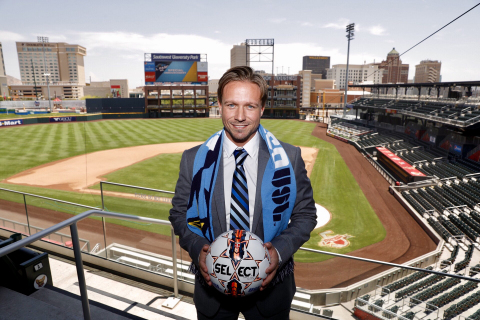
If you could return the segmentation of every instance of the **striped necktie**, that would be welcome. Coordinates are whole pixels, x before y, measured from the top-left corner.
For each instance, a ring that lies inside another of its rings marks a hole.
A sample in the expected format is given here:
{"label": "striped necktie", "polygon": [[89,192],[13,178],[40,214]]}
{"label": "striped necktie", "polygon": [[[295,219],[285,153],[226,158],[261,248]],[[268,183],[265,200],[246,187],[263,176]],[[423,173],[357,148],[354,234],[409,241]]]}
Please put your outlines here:
{"label": "striped necktie", "polygon": [[236,168],[233,175],[231,199],[230,220],[230,229],[233,230],[237,229],[249,231],[250,220],[249,213],[249,208],[248,189],[246,177],[243,164],[248,154],[245,149],[235,150],[234,153],[236,164]]}

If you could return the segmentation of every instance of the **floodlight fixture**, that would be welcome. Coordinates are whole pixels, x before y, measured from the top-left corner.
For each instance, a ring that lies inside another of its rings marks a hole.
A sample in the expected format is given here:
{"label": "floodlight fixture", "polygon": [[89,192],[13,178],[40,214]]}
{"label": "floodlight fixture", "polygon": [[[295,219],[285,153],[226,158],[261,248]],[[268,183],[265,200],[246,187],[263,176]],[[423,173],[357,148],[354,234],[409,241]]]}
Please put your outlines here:
{"label": "floodlight fixture", "polygon": [[343,116],[345,119],[346,115],[347,102],[348,94],[348,79],[349,61],[349,57],[350,41],[354,39],[354,29],[355,25],[356,24],[352,23],[348,25],[347,24],[346,29],[347,34],[346,36],[348,40],[347,61],[345,79],[345,84],[344,105]]}

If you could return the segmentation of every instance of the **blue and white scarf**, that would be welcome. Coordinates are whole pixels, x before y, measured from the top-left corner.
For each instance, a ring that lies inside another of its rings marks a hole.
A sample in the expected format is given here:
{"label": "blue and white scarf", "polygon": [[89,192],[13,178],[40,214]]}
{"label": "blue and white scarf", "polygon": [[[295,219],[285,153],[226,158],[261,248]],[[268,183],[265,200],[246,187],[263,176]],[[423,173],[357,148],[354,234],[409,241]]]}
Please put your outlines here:
{"label": "blue and white scarf", "polygon": [[[287,228],[296,198],[296,182],[294,172],[288,156],[278,140],[266,129],[259,125],[258,131],[267,145],[270,155],[263,177],[261,187],[261,195],[264,233],[264,243],[269,242]],[[213,193],[223,150],[223,129],[210,137],[198,150],[194,161],[192,185],[187,210],[187,225],[191,231],[206,238],[211,242],[215,239],[212,224],[212,213],[211,213]]]}

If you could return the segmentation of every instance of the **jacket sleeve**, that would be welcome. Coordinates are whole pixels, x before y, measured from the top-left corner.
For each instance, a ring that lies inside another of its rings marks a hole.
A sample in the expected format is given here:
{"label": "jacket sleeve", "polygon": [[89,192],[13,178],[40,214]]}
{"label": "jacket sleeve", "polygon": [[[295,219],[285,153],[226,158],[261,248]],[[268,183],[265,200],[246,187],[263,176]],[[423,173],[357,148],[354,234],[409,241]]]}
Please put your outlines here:
{"label": "jacket sleeve", "polygon": [[305,242],[309,240],[311,231],[315,228],[317,221],[316,209],[313,197],[313,191],[305,168],[305,164],[301,156],[301,149],[293,146],[294,150],[293,156],[290,157],[295,175],[297,191],[296,199],[288,227],[278,236],[271,241],[273,245],[281,256],[282,262],[281,268]]}
{"label": "jacket sleeve", "polygon": [[206,244],[210,244],[207,239],[192,232],[188,227],[186,213],[190,194],[193,170],[193,160],[188,159],[194,159],[196,148],[184,151],[180,164],[180,171],[175,190],[175,194],[172,200],[172,208],[170,211],[169,219],[174,229],[175,234],[179,236],[179,243],[182,248],[188,252],[193,262],[198,266],[198,258],[202,247]]}

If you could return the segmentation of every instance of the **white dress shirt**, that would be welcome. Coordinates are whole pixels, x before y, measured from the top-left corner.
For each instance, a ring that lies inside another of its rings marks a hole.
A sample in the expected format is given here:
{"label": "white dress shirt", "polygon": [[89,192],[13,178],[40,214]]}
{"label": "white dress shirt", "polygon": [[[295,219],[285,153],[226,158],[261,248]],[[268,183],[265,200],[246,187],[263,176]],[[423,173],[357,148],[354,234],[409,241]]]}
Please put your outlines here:
{"label": "white dress shirt", "polygon": [[250,230],[252,230],[255,201],[258,165],[259,136],[258,131],[251,140],[242,147],[238,147],[228,138],[224,131],[223,144],[223,152],[224,186],[226,221],[227,230],[230,230],[231,190],[232,188],[233,175],[236,167],[235,163],[234,151],[237,149],[244,149],[247,151],[248,155],[243,164],[243,165],[247,180],[249,204]]}

